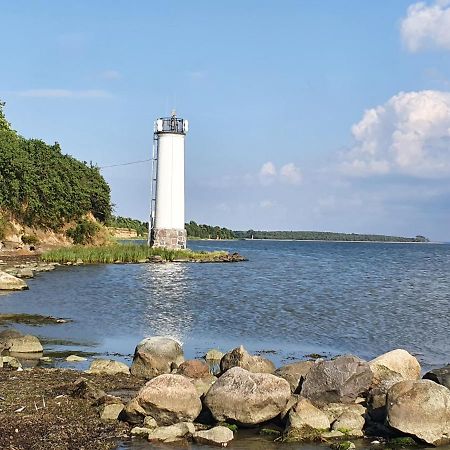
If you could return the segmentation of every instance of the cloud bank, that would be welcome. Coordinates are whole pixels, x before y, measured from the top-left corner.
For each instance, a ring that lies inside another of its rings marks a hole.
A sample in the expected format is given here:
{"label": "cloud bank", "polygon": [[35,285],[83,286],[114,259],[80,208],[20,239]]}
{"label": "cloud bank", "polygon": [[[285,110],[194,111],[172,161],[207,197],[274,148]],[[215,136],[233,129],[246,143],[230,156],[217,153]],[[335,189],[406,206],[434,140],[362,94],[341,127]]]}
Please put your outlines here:
{"label": "cloud bank", "polygon": [[407,11],[407,16],[401,21],[401,33],[403,41],[409,51],[416,52],[424,49],[431,48],[450,50],[450,0],[438,0],[430,5],[424,2],[418,2],[410,6]]}
{"label": "cloud bank", "polygon": [[285,184],[296,185],[300,184],[302,180],[302,175],[300,170],[295,164],[291,162],[284,165],[278,170],[273,162],[269,161],[263,164],[259,172],[259,180],[261,184],[266,185],[272,184],[273,182],[278,181]]}
{"label": "cloud bank", "polygon": [[361,120],[352,127],[352,131],[355,141],[355,146],[344,155],[344,161],[341,166],[342,171],[349,175],[359,176],[397,174],[427,178],[436,178],[450,176],[450,92],[425,90],[417,92],[401,92],[390,99],[384,104],[366,111]]}

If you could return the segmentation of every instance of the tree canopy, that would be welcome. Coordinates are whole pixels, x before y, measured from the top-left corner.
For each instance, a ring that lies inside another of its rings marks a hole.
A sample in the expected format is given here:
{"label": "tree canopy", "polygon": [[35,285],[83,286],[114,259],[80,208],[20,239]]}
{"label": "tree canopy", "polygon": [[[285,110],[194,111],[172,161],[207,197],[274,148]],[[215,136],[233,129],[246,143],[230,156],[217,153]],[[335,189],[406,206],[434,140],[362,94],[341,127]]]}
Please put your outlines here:
{"label": "tree canopy", "polygon": [[110,188],[96,166],[79,161],[71,156],[62,154],[59,143],[49,145],[38,139],[25,139],[13,131],[3,112],[4,103],[0,103],[0,210],[26,225],[58,229],[67,222],[78,219],[91,212],[95,218],[102,222],[107,221],[111,214]]}

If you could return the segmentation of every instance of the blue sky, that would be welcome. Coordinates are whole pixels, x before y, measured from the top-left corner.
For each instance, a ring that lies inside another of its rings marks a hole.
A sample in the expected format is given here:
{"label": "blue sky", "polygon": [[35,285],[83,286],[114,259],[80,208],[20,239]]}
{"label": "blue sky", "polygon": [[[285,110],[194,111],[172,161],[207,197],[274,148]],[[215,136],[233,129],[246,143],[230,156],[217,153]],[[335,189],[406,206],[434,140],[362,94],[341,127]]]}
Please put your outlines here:
{"label": "blue sky", "polygon": [[[7,102],[6,114],[20,134],[60,143],[65,153],[105,166],[150,158],[154,119],[175,109],[191,122],[186,147],[186,219],[238,229],[306,229],[410,235],[423,234],[435,240],[450,240],[450,30],[450,1],[443,0],[420,3],[405,0],[368,2],[355,1],[173,1],[169,2],[123,1],[32,2],[0,0],[1,38],[0,97]],[[144,219],[148,216],[150,164],[144,163],[101,170],[110,184],[117,214]]]}

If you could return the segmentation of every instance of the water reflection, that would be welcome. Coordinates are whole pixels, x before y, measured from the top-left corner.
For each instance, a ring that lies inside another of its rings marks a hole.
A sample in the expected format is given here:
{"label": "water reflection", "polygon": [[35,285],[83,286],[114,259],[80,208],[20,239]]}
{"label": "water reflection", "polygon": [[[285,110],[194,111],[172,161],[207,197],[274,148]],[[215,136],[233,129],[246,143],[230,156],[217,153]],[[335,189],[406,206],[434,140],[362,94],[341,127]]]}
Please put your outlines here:
{"label": "water reflection", "polygon": [[194,316],[192,307],[189,303],[188,292],[188,279],[187,272],[188,268],[185,264],[173,263],[168,264],[147,265],[137,278],[140,287],[143,291],[145,298],[142,313],[142,317],[145,324],[142,329],[144,336],[161,335],[170,336],[183,343],[191,332],[194,324]]}

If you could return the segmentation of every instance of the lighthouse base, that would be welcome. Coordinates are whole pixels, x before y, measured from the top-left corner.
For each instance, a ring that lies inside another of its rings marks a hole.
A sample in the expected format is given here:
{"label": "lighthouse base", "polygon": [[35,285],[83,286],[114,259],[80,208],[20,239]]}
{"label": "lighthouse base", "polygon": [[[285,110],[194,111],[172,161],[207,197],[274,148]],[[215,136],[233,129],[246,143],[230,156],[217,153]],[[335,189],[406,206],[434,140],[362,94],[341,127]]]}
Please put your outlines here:
{"label": "lighthouse base", "polygon": [[187,241],[187,235],[186,230],[172,229],[153,229],[151,237],[151,247],[159,247],[173,249],[185,249]]}

